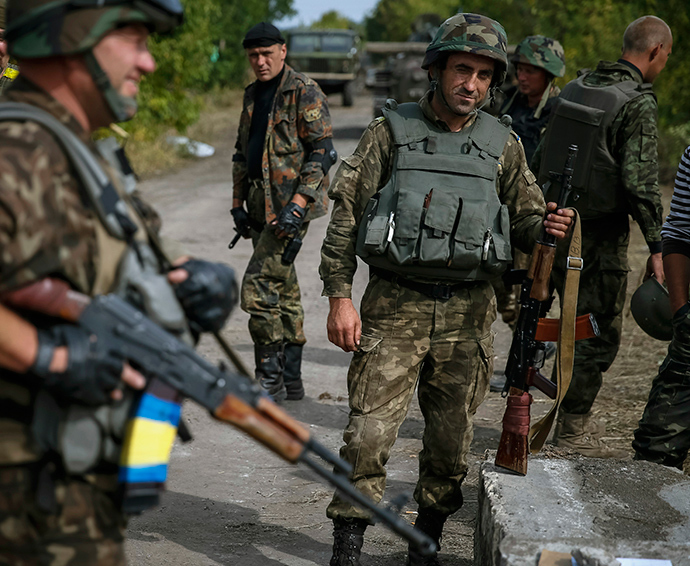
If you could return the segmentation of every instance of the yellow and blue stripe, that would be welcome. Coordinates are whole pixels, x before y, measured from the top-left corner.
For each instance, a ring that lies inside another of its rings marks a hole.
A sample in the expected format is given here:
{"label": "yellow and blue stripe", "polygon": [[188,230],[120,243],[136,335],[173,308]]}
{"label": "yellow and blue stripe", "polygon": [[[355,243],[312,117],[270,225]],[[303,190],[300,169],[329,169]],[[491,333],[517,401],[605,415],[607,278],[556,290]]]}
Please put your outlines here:
{"label": "yellow and blue stripe", "polygon": [[164,483],[167,476],[167,469],[181,414],[181,404],[171,400],[167,400],[154,395],[151,388],[142,394],[133,416],[128,423],[120,461],[119,482],[124,483]]}

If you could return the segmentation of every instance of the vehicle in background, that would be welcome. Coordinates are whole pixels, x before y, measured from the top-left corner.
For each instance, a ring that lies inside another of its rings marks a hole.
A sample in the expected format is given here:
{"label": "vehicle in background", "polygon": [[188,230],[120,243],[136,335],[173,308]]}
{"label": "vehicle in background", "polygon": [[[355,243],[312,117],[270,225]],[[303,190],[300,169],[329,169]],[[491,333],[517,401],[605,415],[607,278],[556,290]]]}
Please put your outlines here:
{"label": "vehicle in background", "polygon": [[287,62],[291,67],[315,80],[326,94],[342,93],[343,106],[353,106],[355,81],[360,69],[360,39],[357,33],[351,30],[337,29],[314,30],[310,29],[295,29],[287,32]]}

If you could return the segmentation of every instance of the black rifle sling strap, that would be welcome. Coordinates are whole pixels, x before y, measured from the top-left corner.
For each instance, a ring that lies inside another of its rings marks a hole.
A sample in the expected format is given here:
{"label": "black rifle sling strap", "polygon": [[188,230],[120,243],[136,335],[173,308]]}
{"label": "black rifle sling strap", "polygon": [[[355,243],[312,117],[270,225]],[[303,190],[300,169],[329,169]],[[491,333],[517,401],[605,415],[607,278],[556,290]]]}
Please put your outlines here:
{"label": "black rifle sling strap", "polygon": [[575,213],[574,223],[567,261],[564,288],[561,298],[561,314],[560,318],[556,364],[557,376],[557,397],[548,413],[536,423],[531,426],[529,434],[530,452],[535,453],[540,451],[547,439],[562,401],[568,390],[572,378],[574,359],[575,335],[577,307],[580,275],[583,265],[581,254],[581,231],[579,215],[576,210],[572,209]]}

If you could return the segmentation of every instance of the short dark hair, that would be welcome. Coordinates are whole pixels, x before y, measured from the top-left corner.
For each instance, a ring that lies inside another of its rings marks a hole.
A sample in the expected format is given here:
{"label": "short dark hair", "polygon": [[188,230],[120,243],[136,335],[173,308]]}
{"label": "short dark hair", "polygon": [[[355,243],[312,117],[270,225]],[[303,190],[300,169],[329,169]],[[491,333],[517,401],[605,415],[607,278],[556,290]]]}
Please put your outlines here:
{"label": "short dark hair", "polygon": [[662,20],[655,16],[648,15],[639,18],[632,22],[626,29],[623,38],[623,53],[644,53],[659,44],[667,44],[672,38],[672,34],[668,25]]}

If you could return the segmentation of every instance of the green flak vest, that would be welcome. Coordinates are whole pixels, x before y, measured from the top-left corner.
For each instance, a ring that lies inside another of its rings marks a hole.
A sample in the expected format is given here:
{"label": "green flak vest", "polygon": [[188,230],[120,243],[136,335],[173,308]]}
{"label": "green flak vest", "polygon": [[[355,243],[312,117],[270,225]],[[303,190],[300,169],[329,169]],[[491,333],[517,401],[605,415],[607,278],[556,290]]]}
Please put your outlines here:
{"label": "green flak vest", "polygon": [[368,203],[359,231],[356,248],[357,254],[369,265],[389,270],[404,276],[461,281],[486,280],[501,274],[511,259],[509,209],[499,201],[496,188],[499,160],[510,134],[509,119],[506,124],[479,110],[475,123],[459,132],[446,132],[427,121],[417,103],[398,104],[390,99],[382,112],[390,124],[394,145],[394,163],[390,180]]}
{"label": "green flak vest", "polygon": [[651,83],[640,84],[631,80],[606,86],[588,86],[583,82],[587,73],[567,84],[553,108],[544,141],[544,154],[542,158],[538,177],[540,186],[545,186],[545,202],[557,201],[560,189],[560,183],[556,175],[563,170],[569,145],[578,144],[579,151],[572,181],[572,191],[565,206],[576,207],[582,219],[593,219],[617,212],[626,212],[628,208],[623,192],[620,166],[610,152],[607,140],[611,123],[625,105],[639,96],[653,93]]}

